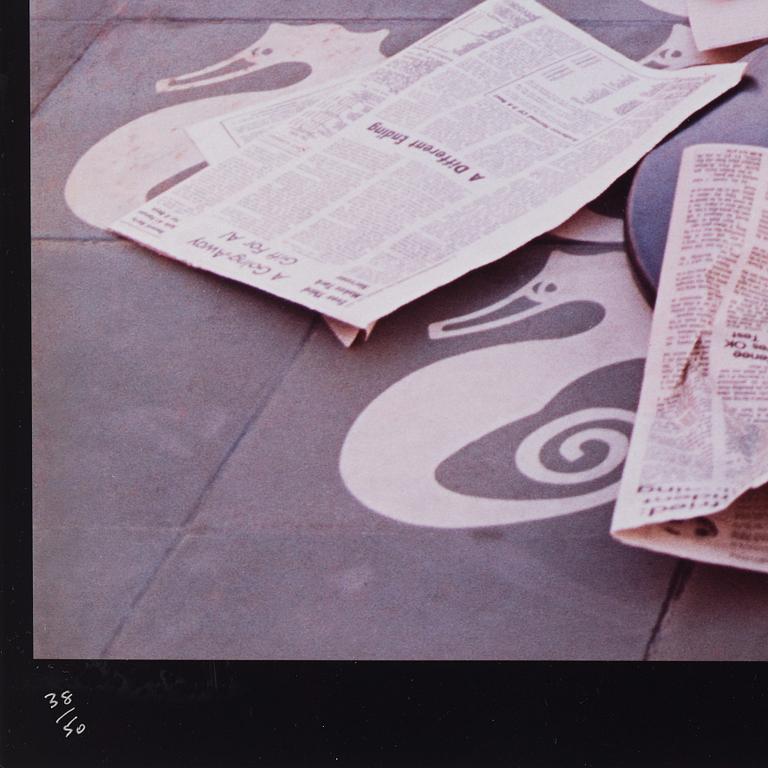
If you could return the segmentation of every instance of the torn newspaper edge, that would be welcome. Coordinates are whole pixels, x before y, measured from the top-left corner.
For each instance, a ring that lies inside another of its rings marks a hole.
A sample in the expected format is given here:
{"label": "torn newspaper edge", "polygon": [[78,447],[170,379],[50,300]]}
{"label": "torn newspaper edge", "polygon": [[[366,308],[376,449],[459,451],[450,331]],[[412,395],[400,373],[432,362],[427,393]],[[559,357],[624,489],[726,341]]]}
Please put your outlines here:
{"label": "torn newspaper edge", "polygon": [[768,572],[768,295],[768,149],[752,146],[710,144],[688,147],[683,154],[663,264],[640,400],[611,530],[621,542],[688,558]]}
{"label": "torn newspaper edge", "polygon": [[768,3],[764,0],[688,0],[688,11],[692,34],[699,50],[704,51],[768,38]]}
{"label": "torn newspaper edge", "polygon": [[363,329],[358,328],[323,314],[323,319],[336,337],[345,347],[349,348],[358,338],[362,336],[363,340],[367,341],[375,325],[375,321]]}
{"label": "torn newspaper edge", "polygon": [[740,81],[745,63],[704,66],[691,71],[649,70],[603,45],[532,0],[488,0],[255,139],[219,163],[204,170],[121,218],[110,229],[162,254],[267,291],[361,329],[416,298],[510,252],[560,224],[603,191],[686,118]]}

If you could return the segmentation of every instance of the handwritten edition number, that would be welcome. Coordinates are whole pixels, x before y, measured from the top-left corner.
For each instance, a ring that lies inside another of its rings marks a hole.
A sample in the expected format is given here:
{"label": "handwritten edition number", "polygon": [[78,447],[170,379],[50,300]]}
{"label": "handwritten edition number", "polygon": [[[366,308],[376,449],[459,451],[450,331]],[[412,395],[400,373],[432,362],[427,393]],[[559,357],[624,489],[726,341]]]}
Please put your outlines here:
{"label": "handwritten edition number", "polygon": [[[67,738],[72,734],[73,730],[78,735],[82,734],[86,728],[85,724],[81,723],[75,728],[71,727],[73,722],[79,718],[77,714],[62,726]],[[57,698],[55,693],[44,694],[44,698],[48,700],[51,709],[57,707],[60,702]],[[68,690],[61,693],[60,698],[62,703],[66,706],[72,703],[73,694]],[[76,709],[73,705],[56,719],[57,724],[68,715]]]}

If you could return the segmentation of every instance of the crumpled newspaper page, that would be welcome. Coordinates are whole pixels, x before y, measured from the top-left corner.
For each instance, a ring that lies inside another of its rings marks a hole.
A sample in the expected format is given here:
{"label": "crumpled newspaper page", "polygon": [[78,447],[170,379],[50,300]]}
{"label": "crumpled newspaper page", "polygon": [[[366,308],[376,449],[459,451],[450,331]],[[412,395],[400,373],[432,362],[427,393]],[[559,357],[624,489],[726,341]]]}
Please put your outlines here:
{"label": "crumpled newspaper page", "polygon": [[768,572],[768,295],[768,148],[710,143],[687,148],[683,154],[665,254],[639,408],[612,526],[613,536],[626,543],[689,558]]}

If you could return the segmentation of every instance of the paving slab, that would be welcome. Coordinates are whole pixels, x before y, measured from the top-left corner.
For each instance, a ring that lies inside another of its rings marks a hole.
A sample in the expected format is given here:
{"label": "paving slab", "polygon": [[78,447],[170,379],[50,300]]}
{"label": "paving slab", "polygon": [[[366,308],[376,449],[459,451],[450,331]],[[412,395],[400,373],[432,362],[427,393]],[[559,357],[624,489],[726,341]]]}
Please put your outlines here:
{"label": "paving slab", "polygon": [[35,243],[32,266],[34,491],[35,524],[41,527],[123,525],[161,528],[178,526],[190,512],[218,466],[293,359],[314,320],[309,312],[240,286],[199,273],[125,243]]}
{"label": "paving slab", "polygon": [[[552,276],[553,245],[533,245],[435,292],[381,321],[367,344],[344,351],[322,325],[317,327],[271,400],[227,460],[188,527],[189,537],[165,564],[109,652],[111,657],[259,658],[642,658],[676,561],[615,544],[607,533],[612,502],[590,505],[568,500],[618,480],[621,467],[605,468],[596,485],[564,484],[548,490],[516,469],[513,457],[524,436],[547,424],[594,407],[635,408],[642,369],[641,358],[600,366],[599,342],[589,334],[604,321],[605,310],[597,301],[573,300],[494,330],[464,334],[435,343],[425,333],[430,323],[490,305],[520,288]],[[492,434],[472,441],[437,468],[421,467],[427,487],[434,482],[453,493],[467,511],[462,527],[442,531],[398,517],[403,502],[396,478],[382,510],[361,501],[339,465],[353,426],[381,407],[385,417],[370,446],[357,445],[372,475],[386,471],[383,446],[395,439],[407,453],[413,441],[395,425],[398,407],[411,408],[410,434],[442,431],[436,422],[461,420],[451,409],[396,399],[409,375],[429,377],[435,364],[448,363],[454,374],[436,369],[431,396],[442,403],[441,381],[449,390],[472,370],[480,371],[475,397],[491,398],[498,383],[478,358],[508,354],[503,369],[518,371],[531,341],[545,349],[547,339],[576,344],[595,372],[574,382],[560,382],[551,366],[552,403],[529,420],[499,391],[494,392],[508,423]],[[487,497],[509,500],[510,508],[533,507],[549,492],[559,505],[580,508],[575,514],[513,524],[474,528],[473,515]],[[623,253],[572,244],[565,260],[571,273],[614,269],[631,282]],[[566,476],[573,468],[554,454],[546,458],[551,469]],[[176,624],[162,623],[163,605],[180,605]]]}
{"label": "paving slab", "polygon": [[122,619],[161,560],[163,553],[175,538],[177,532],[152,528],[83,528],[72,526],[34,530],[33,557],[34,658],[98,658]]}
{"label": "paving slab", "polygon": [[695,564],[682,590],[671,603],[667,614],[651,650],[650,658],[654,660],[747,661],[768,661],[768,575],[717,566]]}
{"label": "paving slab", "polygon": [[[224,61],[261,39],[276,18],[302,27],[318,22],[341,22],[350,33],[390,30],[380,49],[389,56],[474,4],[471,0],[358,2],[125,0],[116,2],[33,0],[39,107],[33,118],[33,243],[35,607],[36,655],[49,657],[172,658],[643,658],[679,560],[619,545],[608,534],[610,514],[640,384],[650,314],[632,281],[620,243],[587,245],[543,239],[404,308],[379,323],[370,341],[345,351],[313,314],[252,289],[164,260],[80,220],[63,200],[64,185],[77,160],[103,137],[163,107],[194,115],[202,101],[219,109],[308,80],[314,73],[307,61],[275,65],[223,82],[158,93],[156,81]],[[765,581],[742,574],[717,582],[721,570],[696,567],[680,598],[672,602],[651,647],[654,658],[762,658]],[[548,0],[547,5],[634,60],[664,45],[684,11],[684,0],[630,0],[620,3]],[[487,327],[467,316],[515,294],[503,323]],[[618,184],[593,207],[617,223],[627,185]],[[115,188],[95,175],[92,189],[107,197]],[[562,441],[578,439],[579,455],[561,451]],[[697,634],[705,604],[709,641]],[[103,24],[103,32],[89,44],[88,35]]]}
{"label": "paving slab", "polygon": [[[30,23],[30,107],[33,111],[55,87],[77,61],[103,28],[101,22],[65,21],[33,18]],[[50,44],[50,40],[55,40],[55,47]]]}
{"label": "paving slab", "polygon": [[621,659],[641,657],[670,574],[669,560],[627,550],[605,536],[609,513],[605,510],[577,523],[555,525],[521,537],[509,530],[478,534],[417,529],[388,531],[385,535],[361,535],[356,530],[310,532],[298,525],[294,532],[231,537],[189,535],[159,573],[107,652],[107,658],[260,659]]}

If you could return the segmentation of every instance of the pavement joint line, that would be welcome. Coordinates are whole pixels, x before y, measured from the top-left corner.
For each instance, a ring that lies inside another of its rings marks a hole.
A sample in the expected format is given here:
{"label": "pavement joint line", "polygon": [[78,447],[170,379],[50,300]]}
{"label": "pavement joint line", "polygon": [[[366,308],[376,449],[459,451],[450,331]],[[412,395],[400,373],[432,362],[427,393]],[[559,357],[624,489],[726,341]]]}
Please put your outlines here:
{"label": "pavement joint line", "polygon": [[306,330],[289,361],[263,386],[254,411],[248,418],[237,436],[201,490],[186,516],[180,523],[178,532],[171,543],[166,547],[141,589],[134,596],[127,611],[120,620],[100,654],[100,658],[109,658],[109,653],[121,634],[126,624],[143,598],[155,581],[158,574],[188,536],[192,535],[189,529],[193,523],[211,489],[215,484],[222,471],[244,438],[256,423],[284,379],[304,349],[318,323],[318,318],[316,314],[310,321]]}
{"label": "pavement joint line", "polygon": [[653,627],[642,657],[642,661],[652,661],[651,656],[658,639],[665,620],[671,608],[672,603],[681,597],[694,569],[695,565],[692,561],[684,559],[678,559],[669,581],[668,588],[655,623]]}
{"label": "pavement joint line", "polygon": [[100,24],[100,27],[94,36],[63,74],[39,100],[36,106],[30,111],[30,121],[47,101],[50,96],[54,93],[64,80],[69,75],[95,43],[114,27],[109,18],[100,22],[98,21],[91,23]]}
{"label": "pavement joint line", "polygon": [[184,529],[179,531],[171,543],[165,548],[152,572],[147,578],[143,586],[132,599],[127,611],[121,618],[100,654],[99,658],[109,658],[108,654],[122,632],[127,621],[133,614],[136,607],[154,582],[157,575],[163,566],[167,562],[186,536]]}
{"label": "pavement joint line", "polygon": [[249,417],[235,440],[219,463],[185,518],[181,521],[181,528],[187,528],[192,524],[208,492],[214,484],[227,462],[237,449],[241,441],[255,424],[268,405],[273,396],[301,353],[313,332],[318,322],[318,316],[316,312],[311,319],[305,332],[289,360],[263,386],[258,398],[255,409]]}

